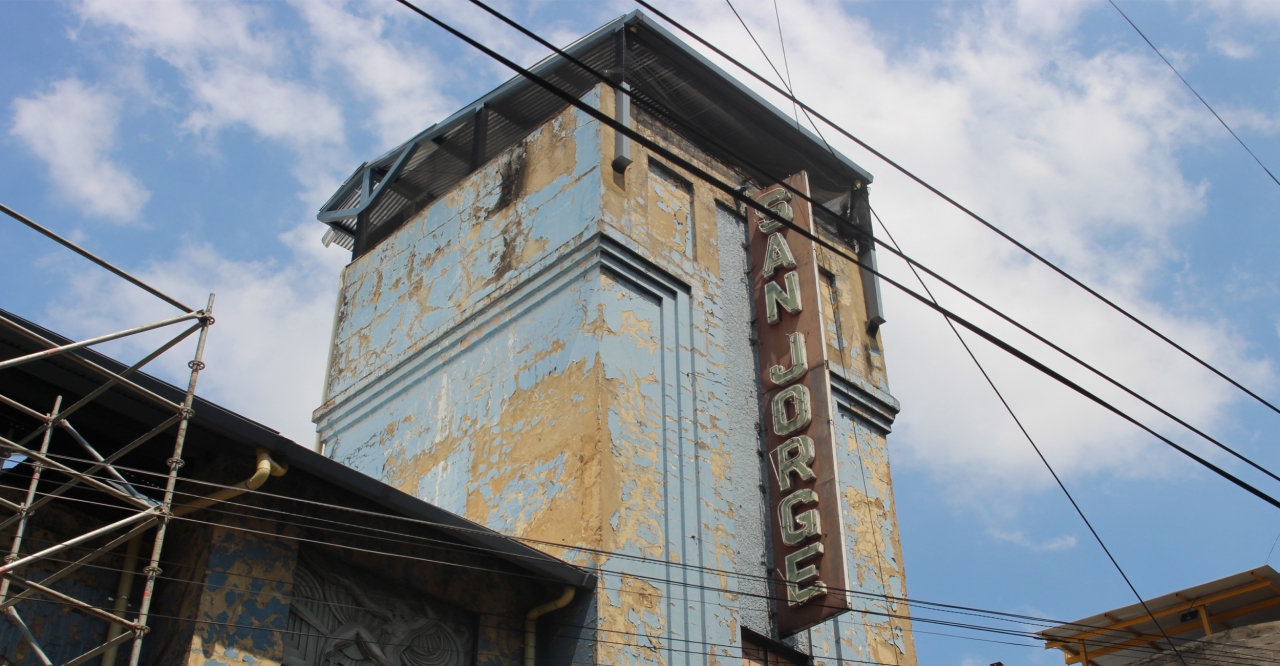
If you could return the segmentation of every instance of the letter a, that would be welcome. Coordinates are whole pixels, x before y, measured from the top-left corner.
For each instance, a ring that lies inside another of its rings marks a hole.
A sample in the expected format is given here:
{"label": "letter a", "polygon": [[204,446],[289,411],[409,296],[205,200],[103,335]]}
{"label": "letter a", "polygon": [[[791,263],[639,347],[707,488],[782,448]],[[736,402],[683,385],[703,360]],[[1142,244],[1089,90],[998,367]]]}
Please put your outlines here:
{"label": "letter a", "polygon": [[797,264],[786,240],[780,233],[774,233],[768,237],[763,268],[763,274],[765,278],[772,278],[777,268],[794,269]]}

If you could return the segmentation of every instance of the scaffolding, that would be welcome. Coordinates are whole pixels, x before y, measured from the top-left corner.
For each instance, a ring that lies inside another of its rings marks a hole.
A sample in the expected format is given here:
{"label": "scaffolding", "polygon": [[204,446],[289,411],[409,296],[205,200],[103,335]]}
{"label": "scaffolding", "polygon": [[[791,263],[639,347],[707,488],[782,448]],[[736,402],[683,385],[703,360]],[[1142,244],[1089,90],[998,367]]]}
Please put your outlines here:
{"label": "scaffolding", "polygon": [[[115,666],[122,645],[132,642],[128,666],[139,665],[168,524],[174,516],[173,504],[188,426],[194,415],[192,406],[210,326],[214,325],[212,293],[203,309],[193,310],[7,207],[0,204],[0,211],[182,311],[180,315],[77,342],[58,344],[1,315],[0,325],[20,334],[39,351],[0,362],[0,373],[25,364],[62,357],[99,378],[100,384],[67,407],[59,394],[50,405],[34,406],[0,393],[0,403],[39,424],[34,430],[13,440],[0,436],[0,457],[20,456],[32,469],[24,500],[16,502],[0,497],[0,515],[10,514],[0,522],[0,535],[13,531],[8,551],[0,568],[0,612],[16,627],[36,659],[45,666],[54,666],[39,638],[17,609],[22,600],[49,602],[105,622],[108,627],[101,643],[61,663],[65,666],[81,664],[101,655],[101,666]],[[125,391],[169,414],[149,430],[106,456],[73,426],[73,415],[110,391]],[[77,488],[94,490],[103,502],[127,513],[124,518],[94,528],[33,552],[28,534],[32,514]],[[125,550],[114,607],[108,610],[53,588],[54,584],[123,546]],[[194,334],[198,337],[185,393],[181,402],[167,400],[129,377]],[[142,492],[117,469],[129,453],[166,433],[175,433],[163,494]],[[186,324],[181,331],[125,370],[116,372],[75,353],[92,345]],[[62,431],[84,451],[84,457],[56,459],[49,450],[55,431]],[[138,556],[149,532],[153,532],[140,598],[131,610],[129,600],[135,581]],[[45,571],[52,566],[54,571],[33,580],[35,570]]]}

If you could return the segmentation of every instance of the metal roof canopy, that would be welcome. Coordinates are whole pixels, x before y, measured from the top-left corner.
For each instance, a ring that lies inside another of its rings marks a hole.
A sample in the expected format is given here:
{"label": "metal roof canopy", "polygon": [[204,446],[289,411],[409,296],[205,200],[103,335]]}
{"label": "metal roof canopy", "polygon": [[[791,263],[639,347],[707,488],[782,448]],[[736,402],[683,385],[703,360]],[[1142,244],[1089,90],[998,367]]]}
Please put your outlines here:
{"label": "metal roof canopy", "polygon": [[[240,450],[233,455],[251,456],[258,447],[267,449],[276,460],[290,464],[290,473],[301,472],[348,491],[352,495],[387,509],[387,513],[433,524],[429,527],[459,542],[485,551],[549,582],[593,589],[597,581],[593,574],[504,535],[400,491],[285,438],[276,431],[197,396],[192,406],[195,413],[184,458],[228,456],[227,444]],[[40,391],[50,390],[79,396],[102,384],[103,380],[67,357],[74,355],[118,374],[127,365],[86,348],[9,369],[0,374],[0,385],[12,389],[25,382]],[[24,331],[0,324],[0,359],[43,349],[25,333],[32,333],[61,346],[72,341],[0,308],[0,315]],[[156,407],[116,388],[99,398],[100,410],[113,412],[140,423],[155,422]],[[181,400],[186,391],[152,376],[137,371],[129,379],[151,392],[169,400]],[[164,450],[149,451],[146,444],[137,451],[145,465],[163,469]],[[93,429],[94,410],[91,406],[79,414]],[[0,404],[0,422],[7,421],[7,407]],[[108,445],[99,450],[108,457],[115,449]]]}
{"label": "metal roof canopy", "polygon": [[1119,666],[1154,656],[1162,651],[1172,652],[1168,641],[1161,634],[1161,629],[1181,647],[1186,642],[1228,629],[1280,620],[1280,573],[1265,566],[1147,600],[1151,615],[1138,603],[1037,632],[1046,642],[1046,649],[1063,649],[1065,663],[1098,666]]}
{"label": "metal roof canopy", "polygon": [[[873,176],[852,161],[829,147],[826,143],[642,13],[638,10],[610,22],[563,50],[606,75],[617,76],[615,33],[627,30],[626,78],[635,104],[661,119],[675,113],[684,122],[770,173],[762,173],[730,157],[704,139],[672,122],[672,128],[706,151],[742,169],[761,185],[803,170],[808,172],[814,198],[824,202],[847,194],[857,182],[870,183]],[[317,219],[330,225],[340,241],[358,257],[484,163],[505,151],[567,106],[563,101],[520,75],[380,157],[359,167],[322,207]],[[554,53],[529,70],[575,96],[583,96],[601,82],[593,75]]]}

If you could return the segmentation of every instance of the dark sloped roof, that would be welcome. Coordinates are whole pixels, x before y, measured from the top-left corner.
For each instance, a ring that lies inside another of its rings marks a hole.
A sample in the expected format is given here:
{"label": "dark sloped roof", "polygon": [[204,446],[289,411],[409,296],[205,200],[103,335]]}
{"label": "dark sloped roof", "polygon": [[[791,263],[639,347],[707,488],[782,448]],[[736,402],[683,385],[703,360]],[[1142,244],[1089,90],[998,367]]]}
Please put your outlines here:
{"label": "dark sloped roof", "polygon": [[[627,82],[632,86],[634,103],[662,119],[702,149],[744,170],[762,185],[803,170],[808,172],[814,198],[825,202],[847,193],[856,182],[870,183],[873,176],[849,159],[828,147],[823,141],[639,11],[614,20],[563,50],[600,72],[615,75],[615,33],[627,30]],[[459,111],[356,170],[321,209],[317,218],[353,236],[356,230],[356,216],[363,213],[380,238],[470,174],[476,110],[488,109],[485,149],[480,164],[500,154],[567,106],[561,99],[519,75]],[[531,68],[532,72],[574,95],[584,95],[601,81],[560,55],[553,55]],[[714,144],[728,146],[753,167],[726,154]]]}
{"label": "dark sloped roof", "polygon": [[[189,460],[227,456],[229,447],[236,448],[235,455],[251,455],[259,446],[270,451],[273,458],[289,464],[292,471],[303,472],[386,509],[389,513],[441,526],[451,538],[489,552],[527,572],[552,582],[590,589],[595,585],[595,575],[378,481],[285,438],[276,431],[197,396],[183,457]],[[32,406],[51,403],[53,394],[81,397],[104,382],[103,378],[67,356],[74,355],[118,374],[128,366],[89,349],[83,349],[0,371],[0,393]],[[120,445],[132,438],[129,425],[137,423],[142,433],[172,414],[124,390],[112,389],[72,419],[80,429],[82,421],[99,432],[122,431]],[[33,335],[63,346],[71,340],[1,309],[0,334],[0,360],[47,349]],[[168,472],[164,461],[172,452],[172,438],[158,437],[129,455],[129,465]],[[150,391],[176,403],[182,401],[186,390],[139,372],[132,376],[135,382]],[[12,409],[0,404],[0,426],[12,420]],[[114,450],[109,444],[101,452],[105,455]]]}

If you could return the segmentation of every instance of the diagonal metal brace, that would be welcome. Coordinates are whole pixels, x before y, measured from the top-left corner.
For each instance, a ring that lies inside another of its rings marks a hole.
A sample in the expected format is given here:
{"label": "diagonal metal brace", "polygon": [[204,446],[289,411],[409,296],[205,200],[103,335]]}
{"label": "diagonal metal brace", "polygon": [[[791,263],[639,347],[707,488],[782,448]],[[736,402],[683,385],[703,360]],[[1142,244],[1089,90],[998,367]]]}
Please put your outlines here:
{"label": "diagonal metal brace", "polygon": [[54,356],[70,351],[160,328],[184,321],[201,318],[203,314],[199,312],[189,312],[189,313],[144,325],[81,341],[59,346],[0,362],[0,370],[30,362]]}
{"label": "diagonal metal brace", "polygon": [[[73,478],[63,486],[72,486],[76,483],[82,482],[130,502],[143,509],[151,508],[154,504],[139,499],[91,476],[69,467],[51,459],[46,456],[16,444],[0,436],[0,446],[16,450],[25,455],[30,459],[38,461],[48,469],[52,469]],[[104,464],[98,464],[96,468],[100,469]],[[34,509],[36,504],[33,504],[29,510]],[[15,519],[11,517],[5,524]],[[41,502],[51,498],[42,498]]]}
{"label": "diagonal metal brace", "polygon": [[15,625],[31,647],[42,664],[46,666],[52,666],[52,662],[43,651],[32,634],[30,630],[18,614],[15,609],[9,609],[7,616],[10,621]]}
{"label": "diagonal metal brace", "polygon": [[[121,457],[147,441],[160,434],[173,424],[181,419],[182,415],[175,415],[106,458],[103,462],[90,467],[85,473],[75,472],[75,474],[83,474],[91,484],[105,485],[88,475],[94,474],[104,466],[113,463]],[[75,486],[81,479],[73,478],[30,505],[27,510],[29,512],[37,509],[63,494]],[[118,494],[143,508],[150,508],[156,505],[149,500],[143,501],[125,494],[114,488],[106,486],[110,493]],[[0,522],[0,531],[17,521],[18,515]],[[0,445],[4,445],[6,441],[0,436]]]}
{"label": "diagonal metal brace", "polygon": [[28,580],[13,573],[2,574],[13,583],[34,590],[39,594],[53,598],[82,611],[113,623],[122,625],[136,632],[140,630],[140,625],[126,620],[112,613],[37,583]]}
{"label": "diagonal metal brace", "polygon": [[143,632],[133,632],[126,632],[119,635],[94,649],[66,662],[63,666],[77,666],[116,646],[133,639]]}
{"label": "diagonal metal brace", "polygon": [[[83,566],[110,552],[122,544],[140,535],[153,527],[158,521],[158,517],[144,522],[98,549],[69,564],[56,572],[43,579],[42,584],[49,585],[66,576]],[[11,596],[12,598],[0,604],[0,611],[14,605],[32,594],[33,590],[29,589]]]}
{"label": "diagonal metal brace", "polygon": [[0,576],[14,572],[34,562],[98,537],[122,528],[144,519],[156,517],[163,507],[156,507],[86,533],[74,538],[55,545],[11,563],[0,565]]}

